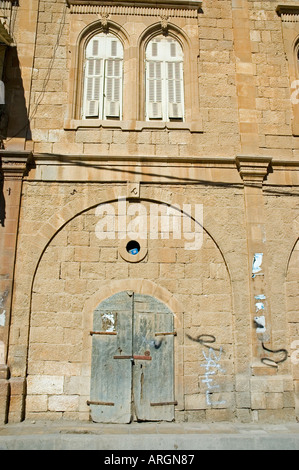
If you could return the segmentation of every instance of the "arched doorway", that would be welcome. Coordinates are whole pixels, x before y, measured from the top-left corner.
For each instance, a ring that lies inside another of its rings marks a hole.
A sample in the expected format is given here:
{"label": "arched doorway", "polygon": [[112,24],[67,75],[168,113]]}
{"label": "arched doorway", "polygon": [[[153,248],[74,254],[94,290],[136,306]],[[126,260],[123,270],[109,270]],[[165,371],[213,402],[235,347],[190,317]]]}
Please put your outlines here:
{"label": "arched doorway", "polygon": [[92,354],[90,404],[92,420],[96,422],[109,423],[128,423],[133,420],[144,421],[174,421],[174,338],[175,334],[173,314],[166,305],[151,296],[126,291],[114,295],[100,304],[94,312],[92,338]]}

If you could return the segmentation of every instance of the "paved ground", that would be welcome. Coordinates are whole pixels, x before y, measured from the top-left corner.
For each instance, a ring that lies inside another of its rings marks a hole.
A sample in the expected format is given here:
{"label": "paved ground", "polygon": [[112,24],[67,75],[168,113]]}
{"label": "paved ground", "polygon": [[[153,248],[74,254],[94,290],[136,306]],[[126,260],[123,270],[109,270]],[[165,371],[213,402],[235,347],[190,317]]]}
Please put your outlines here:
{"label": "paved ground", "polygon": [[264,450],[299,450],[299,423],[272,425],[219,423],[208,424],[196,423],[135,423],[128,425],[105,425],[86,422],[67,422],[63,421],[53,422],[34,422],[26,421],[19,424],[11,424],[0,426],[0,450],[102,450],[106,451],[125,450],[154,450],[158,451],[185,450],[251,450],[259,449]]}

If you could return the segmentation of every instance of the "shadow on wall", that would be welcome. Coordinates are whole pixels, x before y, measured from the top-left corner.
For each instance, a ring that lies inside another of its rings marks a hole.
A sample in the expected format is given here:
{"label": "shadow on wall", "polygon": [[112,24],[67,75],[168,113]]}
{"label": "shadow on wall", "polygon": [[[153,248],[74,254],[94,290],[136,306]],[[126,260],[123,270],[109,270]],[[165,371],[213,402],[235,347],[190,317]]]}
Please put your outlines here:
{"label": "shadow on wall", "polygon": [[25,94],[17,48],[15,47],[8,47],[6,51],[3,74],[3,81],[5,85],[5,107],[0,116],[0,139],[5,140],[4,145],[14,138],[31,140],[30,122],[28,118],[28,111],[26,105]]}
{"label": "shadow on wall", "polygon": [[[0,226],[5,227],[6,209],[6,204],[3,189],[3,173],[1,170],[2,164],[1,151],[9,150],[14,151],[21,151],[25,149],[25,141],[32,139],[30,127],[30,122],[28,118],[28,113],[26,105],[25,94],[18,55],[17,47],[7,47],[5,57],[2,80],[5,86],[5,105],[0,105]],[[8,144],[15,138],[20,139],[17,144],[21,143],[20,147],[13,147]]]}
{"label": "shadow on wall", "polygon": [[[1,173],[0,175],[0,226],[4,227],[5,225],[5,214],[6,216],[5,207],[5,200],[3,192],[3,180],[1,177]],[[0,170],[1,172],[1,168],[0,166]]]}

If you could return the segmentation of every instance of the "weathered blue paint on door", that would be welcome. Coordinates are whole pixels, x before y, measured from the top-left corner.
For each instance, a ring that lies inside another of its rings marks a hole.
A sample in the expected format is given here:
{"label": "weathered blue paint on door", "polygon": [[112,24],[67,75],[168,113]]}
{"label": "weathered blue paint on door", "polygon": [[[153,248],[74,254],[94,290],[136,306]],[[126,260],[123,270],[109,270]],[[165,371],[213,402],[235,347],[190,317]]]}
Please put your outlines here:
{"label": "weathered blue paint on door", "polygon": [[135,294],[134,299],[133,346],[134,354],[142,356],[150,353],[151,360],[136,360],[133,370],[133,393],[135,412],[137,419],[144,421],[148,420],[155,421],[172,421],[174,418],[174,405],[162,405],[162,403],[174,402],[174,363],[173,359],[174,341],[174,337],[170,335],[155,336],[159,333],[169,333],[173,332],[173,315],[167,307],[156,299],[152,297],[143,295]]}
{"label": "weathered blue paint on door", "polygon": [[115,356],[132,356],[132,327],[133,295],[126,292],[122,292],[101,303],[94,313],[94,321],[93,328],[94,332],[99,332],[118,333],[113,335],[94,334],[92,341],[92,357],[90,402],[106,403],[108,404],[91,404],[91,414],[93,421],[105,423],[129,423],[131,420],[131,400],[132,366],[130,360],[122,359],[114,359]]}
{"label": "weathered blue paint on door", "polygon": [[97,422],[128,423],[133,419],[156,421],[174,421],[174,404],[162,404],[174,402],[174,335],[159,335],[159,333],[173,333],[173,314],[165,305],[153,297],[127,292],[123,292],[113,296],[102,303],[94,312],[94,332],[110,334],[93,334],[91,389],[90,403],[92,420]]}

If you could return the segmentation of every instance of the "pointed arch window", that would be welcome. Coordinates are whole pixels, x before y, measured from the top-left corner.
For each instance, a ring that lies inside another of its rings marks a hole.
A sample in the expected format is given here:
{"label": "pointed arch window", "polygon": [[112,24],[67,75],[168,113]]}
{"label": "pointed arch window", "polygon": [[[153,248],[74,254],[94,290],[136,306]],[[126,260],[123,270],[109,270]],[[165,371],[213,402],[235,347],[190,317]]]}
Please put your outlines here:
{"label": "pointed arch window", "polygon": [[118,38],[111,34],[100,33],[92,38],[88,43],[85,50],[84,73],[84,85],[83,96],[82,117],[85,119],[99,119],[103,120],[110,119],[122,119],[123,69],[123,48],[122,44]]}
{"label": "pointed arch window", "polygon": [[173,38],[161,35],[156,37],[149,42],[146,49],[146,120],[179,121],[184,121],[184,89],[183,66],[184,57],[182,48],[178,41]]}

